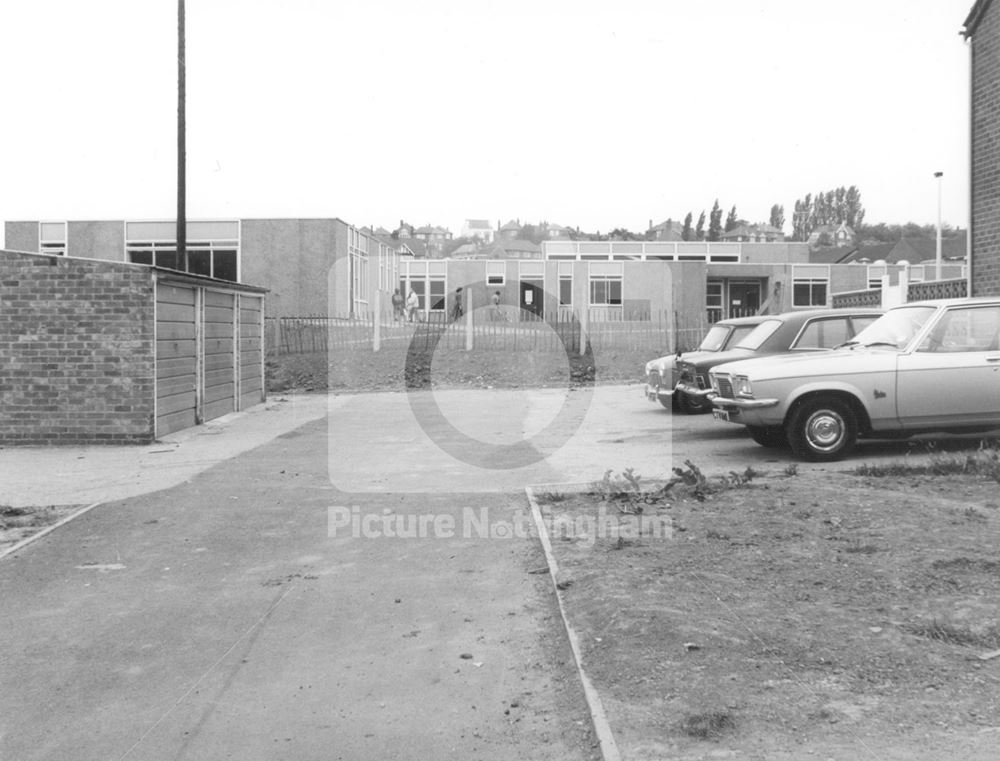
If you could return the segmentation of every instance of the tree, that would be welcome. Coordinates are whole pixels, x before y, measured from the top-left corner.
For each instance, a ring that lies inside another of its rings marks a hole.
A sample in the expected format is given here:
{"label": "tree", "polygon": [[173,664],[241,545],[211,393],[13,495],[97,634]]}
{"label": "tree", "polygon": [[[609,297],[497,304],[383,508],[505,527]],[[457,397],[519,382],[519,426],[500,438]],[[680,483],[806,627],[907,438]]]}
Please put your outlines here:
{"label": "tree", "polygon": [[727,233],[735,229],[740,225],[740,221],[737,216],[736,206],[734,205],[731,209],[726,219],[724,231]]}
{"label": "tree", "polygon": [[698,219],[695,230],[695,236],[696,240],[701,241],[705,239],[705,227],[706,215],[703,209]]}
{"label": "tree", "polygon": [[864,217],[865,211],[861,202],[861,195],[859,189],[853,185],[846,189],[844,203],[845,207],[844,220],[849,226],[856,229],[862,225]]}
{"label": "tree", "polygon": [[707,237],[709,242],[719,241],[722,231],[722,211],[719,205],[717,198],[710,213],[708,233]]}
{"label": "tree", "polygon": [[770,214],[769,225],[779,230],[783,230],[785,221],[783,205],[775,204],[771,207]]}
{"label": "tree", "polygon": [[683,241],[689,241],[693,238],[692,222],[693,216],[690,211],[686,216],[684,220],[681,236]]}

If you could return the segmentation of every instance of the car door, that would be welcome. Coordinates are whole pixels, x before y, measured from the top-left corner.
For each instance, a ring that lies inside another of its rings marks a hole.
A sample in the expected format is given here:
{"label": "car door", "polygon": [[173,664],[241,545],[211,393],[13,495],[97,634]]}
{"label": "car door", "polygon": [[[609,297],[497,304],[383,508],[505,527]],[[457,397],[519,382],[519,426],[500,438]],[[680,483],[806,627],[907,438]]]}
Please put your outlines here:
{"label": "car door", "polygon": [[957,306],[941,313],[926,336],[914,350],[900,355],[897,361],[896,404],[898,417],[905,428],[1000,425],[1000,305]]}

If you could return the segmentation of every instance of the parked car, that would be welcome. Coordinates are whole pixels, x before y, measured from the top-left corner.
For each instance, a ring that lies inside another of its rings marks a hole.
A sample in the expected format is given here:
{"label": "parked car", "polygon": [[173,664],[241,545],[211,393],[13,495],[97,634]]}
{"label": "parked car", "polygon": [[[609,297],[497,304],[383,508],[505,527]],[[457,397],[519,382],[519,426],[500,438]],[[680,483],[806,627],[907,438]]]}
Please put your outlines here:
{"label": "parked car", "polygon": [[796,456],[813,461],[832,461],[848,455],[859,437],[887,438],[932,432],[980,432],[1000,428],[1000,298],[975,298],[909,303],[893,308],[843,346],[826,354],[774,357],[719,365],[711,371],[714,412],[717,419],[746,426],[754,440],[765,446],[790,445]]}
{"label": "parked car", "polygon": [[687,359],[702,354],[713,354],[725,350],[747,335],[750,331],[764,320],[764,316],[754,316],[720,320],[712,325],[696,350],[664,356],[646,363],[645,368],[645,395],[648,400],[659,403],[667,409],[688,409],[687,398],[681,399],[682,395],[674,392],[679,378],[677,363],[681,358]]}
{"label": "parked car", "polygon": [[680,397],[678,405],[682,411],[692,414],[712,410],[712,405],[708,397],[712,392],[708,372],[714,367],[727,362],[782,353],[812,352],[830,349],[851,339],[861,330],[874,322],[883,313],[877,309],[821,309],[798,311],[766,316],[749,332],[724,351],[694,356],[683,355],[676,363],[677,377],[674,394]]}

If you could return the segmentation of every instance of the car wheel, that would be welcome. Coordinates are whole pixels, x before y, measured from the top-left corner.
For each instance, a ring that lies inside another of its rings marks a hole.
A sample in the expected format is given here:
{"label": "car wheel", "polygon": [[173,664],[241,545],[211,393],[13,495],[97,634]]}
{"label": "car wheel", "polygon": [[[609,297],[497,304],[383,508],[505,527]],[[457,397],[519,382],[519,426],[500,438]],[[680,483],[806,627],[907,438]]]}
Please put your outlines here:
{"label": "car wheel", "polygon": [[847,455],[855,446],[858,430],[856,417],[849,405],[835,398],[814,398],[806,401],[795,409],[787,427],[788,442],[795,454],[804,459],[819,462],[837,460]]}
{"label": "car wheel", "polygon": [[674,395],[678,398],[678,406],[681,411],[687,414],[699,414],[707,411],[707,406],[704,399],[690,396],[677,390]]}
{"label": "car wheel", "polygon": [[784,429],[777,427],[753,426],[748,426],[748,430],[751,437],[756,443],[764,447],[771,448],[780,448],[788,445],[788,441]]}
{"label": "car wheel", "polygon": [[665,409],[673,411],[677,406],[673,396],[667,398],[659,397],[659,402]]}

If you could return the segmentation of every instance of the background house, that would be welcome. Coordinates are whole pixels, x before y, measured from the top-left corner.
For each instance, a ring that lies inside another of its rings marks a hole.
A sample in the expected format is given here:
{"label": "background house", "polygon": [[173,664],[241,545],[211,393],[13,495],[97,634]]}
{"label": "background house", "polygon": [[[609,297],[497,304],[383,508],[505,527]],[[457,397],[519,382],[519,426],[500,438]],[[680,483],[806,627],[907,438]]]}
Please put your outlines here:
{"label": "background house", "polygon": [[461,232],[460,237],[470,239],[477,239],[488,244],[494,240],[495,234],[493,229],[489,221],[484,219],[466,219],[463,225]]}

